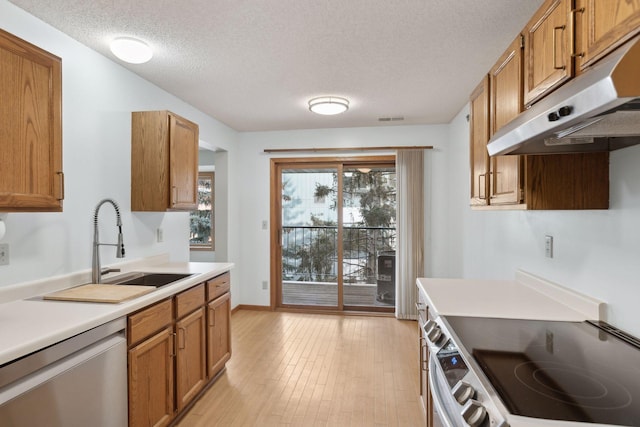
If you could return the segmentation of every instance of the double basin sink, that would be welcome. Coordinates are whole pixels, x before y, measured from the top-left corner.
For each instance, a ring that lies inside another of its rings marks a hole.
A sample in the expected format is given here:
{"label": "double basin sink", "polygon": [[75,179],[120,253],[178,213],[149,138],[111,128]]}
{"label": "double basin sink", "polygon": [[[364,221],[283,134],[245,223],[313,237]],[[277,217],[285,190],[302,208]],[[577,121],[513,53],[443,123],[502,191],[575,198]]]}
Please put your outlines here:
{"label": "double basin sink", "polygon": [[122,285],[131,285],[152,286],[157,288],[168,285],[192,275],[193,274],[163,273],[153,273],[136,272],[132,273],[127,273],[104,280],[103,281],[104,284]]}

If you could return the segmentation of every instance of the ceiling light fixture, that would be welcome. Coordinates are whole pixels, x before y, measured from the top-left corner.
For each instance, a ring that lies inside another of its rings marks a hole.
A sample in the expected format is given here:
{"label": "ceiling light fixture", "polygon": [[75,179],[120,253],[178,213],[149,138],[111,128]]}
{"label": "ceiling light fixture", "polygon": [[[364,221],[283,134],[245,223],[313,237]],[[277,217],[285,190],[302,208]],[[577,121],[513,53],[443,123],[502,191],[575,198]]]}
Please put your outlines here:
{"label": "ceiling light fixture", "polygon": [[349,101],[345,98],[330,96],[326,97],[319,97],[309,100],[309,110],[315,113],[323,115],[334,115],[342,113],[348,110],[349,106]]}
{"label": "ceiling light fixture", "polygon": [[358,168],[357,170],[362,173],[366,174],[370,172],[372,170],[369,168]]}
{"label": "ceiling light fixture", "polygon": [[142,41],[131,37],[120,37],[113,40],[110,45],[110,49],[114,55],[123,61],[134,64],[139,64],[147,62],[152,58],[153,53],[149,45]]}

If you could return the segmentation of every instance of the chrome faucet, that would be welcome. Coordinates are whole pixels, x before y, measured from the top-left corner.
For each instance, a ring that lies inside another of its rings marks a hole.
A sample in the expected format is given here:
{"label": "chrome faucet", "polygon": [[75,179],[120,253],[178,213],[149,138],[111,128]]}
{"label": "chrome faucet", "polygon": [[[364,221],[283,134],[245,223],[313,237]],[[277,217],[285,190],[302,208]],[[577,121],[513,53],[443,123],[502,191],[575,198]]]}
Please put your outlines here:
{"label": "chrome faucet", "polygon": [[[99,250],[99,246],[103,245],[110,246],[116,246],[116,258],[122,258],[125,256],[125,252],[123,242],[122,227],[122,223],[118,205],[114,200],[106,198],[100,201],[95,209],[94,216],[94,231],[93,244],[92,267],[92,283],[101,283],[102,279],[101,280],[102,275]],[[98,215],[100,207],[106,203],[112,204],[116,212],[117,217],[118,237],[116,244],[101,243],[99,242],[98,221]]]}

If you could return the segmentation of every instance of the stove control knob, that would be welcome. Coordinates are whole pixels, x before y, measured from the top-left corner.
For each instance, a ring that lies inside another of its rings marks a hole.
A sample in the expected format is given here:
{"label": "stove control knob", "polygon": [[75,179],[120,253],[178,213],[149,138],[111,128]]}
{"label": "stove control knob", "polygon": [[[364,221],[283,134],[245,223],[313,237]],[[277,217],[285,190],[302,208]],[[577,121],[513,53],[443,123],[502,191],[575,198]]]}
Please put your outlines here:
{"label": "stove control knob", "polygon": [[439,326],[435,325],[434,327],[430,329],[427,333],[427,337],[430,342],[436,344],[441,337],[442,336],[442,332]]}
{"label": "stove control knob", "polygon": [[468,383],[464,381],[460,381],[452,388],[452,393],[454,397],[459,404],[464,405],[469,399],[473,399],[475,396],[475,391],[473,387]]}
{"label": "stove control knob", "polygon": [[433,320],[427,320],[424,325],[423,328],[423,329],[425,332],[425,334],[428,334],[433,328],[437,326],[437,323]]}
{"label": "stove control knob", "polygon": [[481,425],[485,420],[487,416],[486,410],[482,404],[478,401],[470,398],[464,406],[461,412],[461,414],[466,423],[471,427],[477,427]]}

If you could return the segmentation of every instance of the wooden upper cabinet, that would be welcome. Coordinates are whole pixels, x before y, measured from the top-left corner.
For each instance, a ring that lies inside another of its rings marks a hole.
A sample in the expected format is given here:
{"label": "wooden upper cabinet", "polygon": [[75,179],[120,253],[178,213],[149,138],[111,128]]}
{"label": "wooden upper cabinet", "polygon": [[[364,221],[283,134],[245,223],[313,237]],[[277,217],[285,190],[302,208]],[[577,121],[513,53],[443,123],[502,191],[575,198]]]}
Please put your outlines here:
{"label": "wooden upper cabinet", "polygon": [[64,197],[64,185],[62,165],[61,68],[61,59],[31,44],[0,29],[0,147],[0,212],[62,211],[62,201]]}
{"label": "wooden upper cabinet", "polygon": [[580,68],[588,67],[625,42],[629,40],[640,32],[640,0],[576,0],[576,22],[578,31],[576,42],[576,50]]}
{"label": "wooden upper cabinet", "polygon": [[197,124],[168,111],[132,112],[131,171],[131,203],[132,211],[194,210],[197,205],[198,145],[199,132]]}
{"label": "wooden upper cabinet", "polygon": [[[523,38],[520,34],[513,42],[491,70],[489,83],[490,93],[490,131],[491,135],[515,118],[523,110],[523,71],[522,48]],[[523,178],[521,171],[522,156],[511,155],[507,156],[496,156],[491,158],[490,173],[490,204],[517,204],[522,201],[523,193],[522,188]]]}
{"label": "wooden upper cabinet", "polygon": [[470,98],[470,155],[471,177],[470,190],[471,188],[470,201],[471,206],[486,206],[488,201],[489,157],[486,147],[489,139],[489,78],[487,75],[474,91]]}
{"label": "wooden upper cabinet", "polygon": [[572,15],[572,0],[547,0],[536,12],[523,31],[524,39],[524,105],[529,105],[550,91],[574,76],[573,53],[574,29]]}

